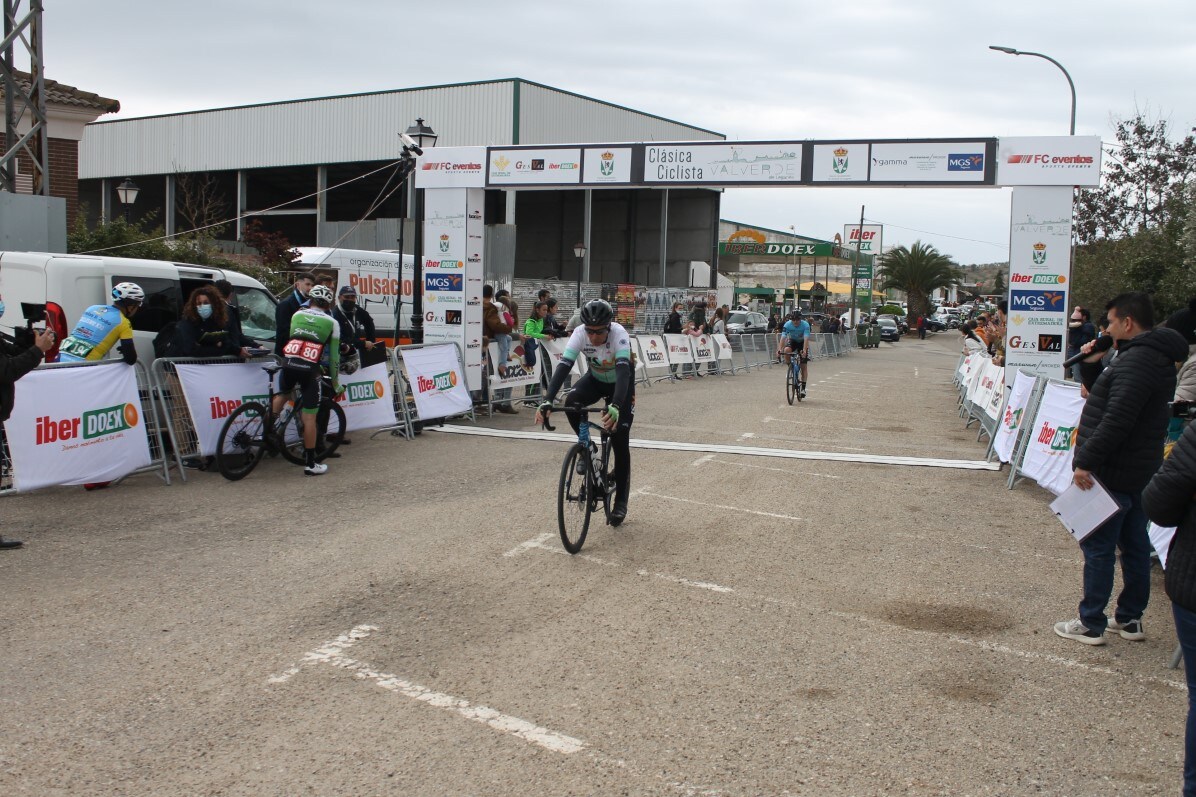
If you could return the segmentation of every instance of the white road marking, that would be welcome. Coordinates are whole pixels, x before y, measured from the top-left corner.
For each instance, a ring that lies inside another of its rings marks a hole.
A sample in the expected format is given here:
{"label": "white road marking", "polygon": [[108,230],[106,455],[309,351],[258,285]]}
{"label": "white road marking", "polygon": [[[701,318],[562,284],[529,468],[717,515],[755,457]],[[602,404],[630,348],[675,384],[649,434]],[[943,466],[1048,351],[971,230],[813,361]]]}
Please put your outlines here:
{"label": "white road marking", "polygon": [[700,457],[692,463],[692,466],[697,467],[710,461],[714,459],[715,454],[707,454],[701,457]]}
{"label": "white road marking", "polygon": [[724,505],[650,492],[650,488],[645,487],[636,490],[634,494],[646,496],[718,509],[746,513],[768,517],[804,522],[803,518],[781,514]]}
{"label": "white road marking", "polygon": [[[757,469],[761,469],[789,474],[809,475],[813,476],[834,479],[842,478],[840,476],[804,471],[793,470],[782,468],[777,468],[766,466],[755,465],[750,463],[744,463],[721,459],[714,458],[711,461],[734,466]],[[714,455],[709,456],[714,457]]]}
{"label": "white road marking", "polygon": [[533,539],[525,542],[508,551],[503,554],[504,557],[514,557],[530,549],[543,544],[557,535],[550,533],[544,533]]}
{"label": "white road marking", "polygon": [[756,437],[756,434],[751,432],[746,432],[741,434],[739,438],[740,442],[745,441]]}
{"label": "white road marking", "polygon": [[268,677],[268,683],[284,683],[296,675],[304,665],[313,662],[322,661],[325,655],[338,654],[351,647],[358,641],[367,637],[374,631],[378,630],[376,626],[366,625],[359,625],[334,639],[326,642],[315,650],[305,654],[299,665],[293,665],[282,673]]}
{"label": "white road marking", "polygon": [[[630,448],[654,450],[697,452],[806,460],[851,462],[864,464],[903,465],[966,470],[998,471],[998,463],[976,460],[953,460],[899,456],[842,453],[826,451],[809,451],[704,443],[693,443],[639,439],[629,440]],[[446,425],[425,428],[428,432],[542,441],[557,443],[574,443],[577,437],[571,435],[498,429],[470,426]],[[865,449],[826,444],[830,447],[861,451]]]}
{"label": "white road marking", "polygon": [[[472,704],[467,700],[438,692],[390,674],[379,672],[366,663],[344,656],[344,651],[360,640],[379,630],[377,626],[359,625],[350,631],[303,655],[303,663],[322,663],[353,672],[358,679],[373,681],[379,687],[436,707],[450,710],[466,718],[533,743],[555,752],[571,754],[583,749],[587,745],[582,740],[562,734],[485,706]],[[300,670],[294,666],[281,675],[268,677],[268,683],[284,683]]]}
{"label": "white road marking", "polygon": [[645,576],[650,576],[686,586],[694,587],[722,593],[731,593],[735,591],[731,588],[709,582],[695,581],[659,573],[652,573],[642,569],[636,571],[638,575]]}

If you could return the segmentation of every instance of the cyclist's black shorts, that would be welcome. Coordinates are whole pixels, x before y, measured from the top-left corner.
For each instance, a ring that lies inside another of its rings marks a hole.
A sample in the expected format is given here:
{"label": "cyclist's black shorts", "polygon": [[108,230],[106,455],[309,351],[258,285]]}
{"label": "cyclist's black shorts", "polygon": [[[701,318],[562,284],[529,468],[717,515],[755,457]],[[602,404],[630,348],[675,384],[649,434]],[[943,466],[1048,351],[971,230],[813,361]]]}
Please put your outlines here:
{"label": "cyclist's black shorts", "polygon": [[[614,394],[615,387],[613,383],[601,382],[588,373],[575,382],[565,401],[566,413],[569,407],[584,407],[592,405],[600,399],[610,400]],[[634,410],[635,400],[634,381],[629,387],[625,407],[620,407],[620,419],[613,433],[626,436],[634,420]],[[570,423],[574,423],[575,419],[570,417]]]}
{"label": "cyclist's black shorts", "polygon": [[302,396],[301,405],[304,412],[314,413],[318,410],[321,400],[322,379],[320,369],[307,366],[295,366],[285,363],[280,375],[279,392],[286,394],[291,392],[296,385],[300,387]]}
{"label": "cyclist's black shorts", "polygon": [[[797,353],[801,351],[805,345],[805,339],[795,340],[790,338],[785,340],[784,347],[791,352]],[[801,362],[809,362],[809,356],[807,355],[801,355]]]}

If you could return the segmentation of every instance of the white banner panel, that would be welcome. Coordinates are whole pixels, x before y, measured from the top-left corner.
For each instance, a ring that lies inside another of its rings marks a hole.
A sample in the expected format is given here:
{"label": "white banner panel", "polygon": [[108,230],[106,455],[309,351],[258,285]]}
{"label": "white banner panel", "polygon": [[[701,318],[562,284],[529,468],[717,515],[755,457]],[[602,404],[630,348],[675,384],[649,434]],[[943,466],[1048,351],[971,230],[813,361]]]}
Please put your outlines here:
{"label": "white banner panel", "polygon": [[666,346],[668,361],[670,365],[693,364],[692,336],[681,334],[667,334],[663,336]]}
{"label": "white banner panel", "polygon": [[856,143],[839,144],[818,144],[813,146],[813,165],[812,182],[824,182],[839,183],[854,182],[863,183],[868,181],[869,152],[869,143]]}
{"label": "white banner panel", "polygon": [[496,149],[489,152],[488,184],[492,186],[507,185],[571,185],[581,183],[581,150],[577,148],[562,148],[558,149]]}
{"label": "white banner panel", "polygon": [[662,335],[641,335],[636,337],[640,352],[640,357],[643,361],[646,369],[666,369],[669,364],[667,345]]}
{"label": "white banner panel", "polygon": [[691,345],[694,362],[699,363],[710,363],[715,362],[716,358],[714,342],[712,335],[702,335],[691,339]]}
{"label": "white banner panel", "polygon": [[[548,359],[547,365],[549,378],[556,369],[562,358],[566,343],[566,339],[555,339],[551,340],[540,341],[540,350],[545,353]],[[579,375],[582,373],[580,367],[581,359],[574,361],[570,372]]]}
{"label": "white banner panel", "polygon": [[505,375],[498,374],[499,356],[497,343],[491,342],[488,349],[489,354],[488,359],[490,364],[488,378],[491,391],[508,388],[530,385],[538,385],[540,381],[540,370],[543,359],[537,351],[535,365],[530,367],[525,364],[523,356],[523,346],[513,340],[509,354],[509,358],[505,365]]}
{"label": "white banner panel", "polygon": [[392,384],[386,363],[379,363],[350,375],[342,374],[339,379],[343,392],[338,400],[346,416],[346,426],[349,431],[390,426],[397,422],[394,409]]}
{"label": "white banner panel", "polygon": [[1045,389],[1032,425],[1028,431],[1030,438],[1021,470],[1044,487],[1057,495],[1063,492],[1071,482],[1073,471],[1073,451],[1079,419],[1084,405],[1079,386],[1052,382]]}
{"label": "white banner panel", "polygon": [[485,188],[486,147],[449,147],[447,148],[428,148],[418,161],[418,175],[415,181],[418,188]]}
{"label": "white banner panel", "polygon": [[1065,357],[1066,320],[1069,314],[1070,253],[1072,190],[1064,187],[1019,187],[1012,190],[1010,253],[1009,306],[1006,346],[1006,366],[1023,370],[1038,376],[1060,379],[1063,375],[1062,363]]}
{"label": "white banner panel", "polygon": [[1001,412],[1001,405],[1004,400],[1005,390],[1005,378],[1006,370],[999,366],[993,366],[990,376],[993,381],[993,385],[987,401],[982,407],[985,414],[991,419],[995,421],[999,419]]}
{"label": "white banner panel", "polygon": [[228,416],[242,403],[267,400],[270,378],[259,363],[223,363],[206,365],[176,364],[175,370],[182,388],[187,408],[197,435],[199,453],[205,457],[216,454],[219,433]]}
{"label": "white banner panel", "polygon": [[1034,376],[1018,370],[1015,376],[1009,400],[994,439],[994,450],[1002,462],[1009,463],[1013,455],[1019,430],[1022,425],[1023,418],[1037,380]]}
{"label": "white banner panel", "polygon": [[984,142],[952,142],[948,143],[902,142],[872,143],[869,178],[871,182],[899,182],[903,183],[938,182],[982,183],[984,179],[986,146]]}
{"label": "white banner panel", "polygon": [[798,184],[801,179],[802,151],[800,142],[785,142],[770,144],[645,144],[644,183],[787,183]]}
{"label": "white banner panel", "polygon": [[484,189],[430,189],[425,192],[425,220],[424,231],[426,252],[423,285],[424,343],[455,343],[464,352],[467,383],[471,391],[481,388],[481,351],[482,329],[481,294],[484,265],[483,220]]}
{"label": "white banner panel", "polygon": [[861,252],[875,255],[879,255],[883,250],[883,225],[863,225],[861,234],[860,224],[844,224],[843,246],[854,251],[857,245],[861,245]]}
{"label": "white banner panel", "polygon": [[729,339],[723,334],[719,333],[713,335],[717,348],[717,360],[731,362],[733,353]]}
{"label": "white banner panel", "polygon": [[1062,186],[1099,187],[1102,150],[1100,136],[1059,136],[1055,137],[1004,137],[998,140],[998,165],[996,183],[1003,186]]}
{"label": "white banner panel", "polygon": [[972,395],[968,397],[977,407],[982,408],[988,404],[997,385],[996,376],[1001,367],[993,365],[992,359],[985,359],[979,370]]}
{"label": "white banner panel", "polygon": [[461,369],[456,348],[450,345],[438,345],[415,349],[406,349],[401,352],[402,360],[420,419],[435,418],[467,413],[471,410],[472,404]]}
{"label": "white banner panel", "polygon": [[627,147],[609,147],[605,148],[591,148],[583,150],[583,185],[612,185],[627,184],[631,182],[632,149]]}
{"label": "white banner panel", "polygon": [[151,456],[133,367],[121,364],[87,367],[34,370],[15,383],[15,409],[4,425],[14,473],[14,485],[17,491],[27,491],[53,485],[90,483],[115,480],[151,463]]}

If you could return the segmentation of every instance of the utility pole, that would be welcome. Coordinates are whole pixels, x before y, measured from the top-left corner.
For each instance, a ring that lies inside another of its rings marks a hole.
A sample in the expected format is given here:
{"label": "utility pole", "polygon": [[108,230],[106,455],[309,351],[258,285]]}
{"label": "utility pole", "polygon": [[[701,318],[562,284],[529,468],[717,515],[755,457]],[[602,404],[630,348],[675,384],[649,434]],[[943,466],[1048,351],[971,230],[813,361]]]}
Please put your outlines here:
{"label": "utility pole", "polygon": [[857,277],[859,269],[860,257],[863,237],[862,230],[864,222],[864,216],[865,206],[861,205],[861,211],[855,251],[854,263],[852,267],[851,292],[851,306],[849,318],[853,326],[859,325],[856,317],[857,297]]}

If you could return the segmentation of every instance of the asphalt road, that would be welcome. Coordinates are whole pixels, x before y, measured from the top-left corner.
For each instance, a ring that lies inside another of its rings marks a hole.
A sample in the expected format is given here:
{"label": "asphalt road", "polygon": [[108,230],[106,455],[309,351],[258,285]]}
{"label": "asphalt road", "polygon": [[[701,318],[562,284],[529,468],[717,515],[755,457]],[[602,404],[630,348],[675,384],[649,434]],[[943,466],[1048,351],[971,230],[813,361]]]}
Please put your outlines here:
{"label": "asphalt road", "polygon": [[[1159,573],[1145,623],[1148,640],[1091,648],[1056,638],[1050,625],[1076,615],[1083,562],[1077,546],[1047,510],[1049,494],[1028,483],[1007,492],[1004,472],[662,450],[634,450],[634,496],[623,528],[594,527],[581,556],[567,556],[556,537],[555,494],[563,443],[427,432],[413,441],[358,434],[328,475],[315,480],[275,460],[236,484],[205,472],[170,488],[146,475],[101,492],[62,488],[3,500],[0,531],[26,540],[25,550],[0,553],[0,795],[1018,795],[1172,794],[1180,791],[1186,700],[1182,672],[1164,667],[1176,642]],[[782,369],[639,389],[634,437],[650,440],[978,461],[985,451],[958,418],[951,380],[957,335],[946,333],[812,364],[810,398],[796,407],[785,403]],[[532,433],[530,410],[478,425]]]}

